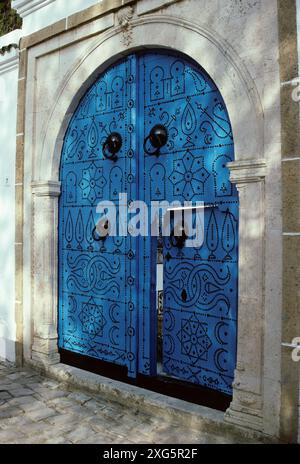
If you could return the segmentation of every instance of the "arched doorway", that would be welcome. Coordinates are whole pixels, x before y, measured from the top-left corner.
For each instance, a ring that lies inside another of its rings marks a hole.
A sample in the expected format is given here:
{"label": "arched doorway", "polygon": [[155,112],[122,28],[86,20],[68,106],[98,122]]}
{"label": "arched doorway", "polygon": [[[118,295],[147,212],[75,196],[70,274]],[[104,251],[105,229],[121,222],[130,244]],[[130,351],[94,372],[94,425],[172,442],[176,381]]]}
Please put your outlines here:
{"label": "arched doorway", "polygon": [[[125,367],[129,376],[162,374],[230,394],[236,359],[238,252],[238,201],[236,188],[230,183],[226,163],[234,160],[234,148],[231,128],[225,105],[218,89],[203,69],[183,56],[163,51],[132,54],[107,69],[96,81],[81,101],[72,118],[65,136],[60,171],[62,187],[59,209],[59,347],[64,350]],[[101,217],[96,210],[99,201],[120,203],[120,192],[127,202],[118,206],[126,207],[136,200],[143,200],[149,207],[151,202],[204,203],[204,243],[197,247],[187,247],[172,234],[172,223],[169,237],[157,238],[112,233],[101,240],[95,227]],[[166,130],[167,142],[158,152],[148,136],[158,124]],[[112,134],[118,134],[120,146],[116,156],[112,155],[107,141]]]}

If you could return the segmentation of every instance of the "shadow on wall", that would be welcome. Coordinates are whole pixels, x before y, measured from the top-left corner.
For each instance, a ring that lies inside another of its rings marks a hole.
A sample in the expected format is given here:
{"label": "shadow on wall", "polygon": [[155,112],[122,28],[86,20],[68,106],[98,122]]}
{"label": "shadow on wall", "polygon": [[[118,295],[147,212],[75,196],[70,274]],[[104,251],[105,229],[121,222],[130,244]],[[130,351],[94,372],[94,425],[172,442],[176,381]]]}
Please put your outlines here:
{"label": "shadow on wall", "polygon": [[16,340],[10,339],[7,334],[11,331],[5,322],[6,321],[0,320],[0,360],[7,361],[14,363],[15,362],[16,344]]}

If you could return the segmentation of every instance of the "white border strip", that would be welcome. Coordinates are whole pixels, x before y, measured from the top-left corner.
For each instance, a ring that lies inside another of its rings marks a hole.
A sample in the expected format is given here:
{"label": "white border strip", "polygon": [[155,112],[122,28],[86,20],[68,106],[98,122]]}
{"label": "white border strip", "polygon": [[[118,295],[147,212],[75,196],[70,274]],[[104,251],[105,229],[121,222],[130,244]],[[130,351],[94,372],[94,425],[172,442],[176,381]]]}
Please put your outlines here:
{"label": "white border strip", "polygon": [[295,236],[300,236],[300,232],[283,232],[283,234],[281,235],[285,236],[289,236],[293,237],[293,236],[297,237]]}

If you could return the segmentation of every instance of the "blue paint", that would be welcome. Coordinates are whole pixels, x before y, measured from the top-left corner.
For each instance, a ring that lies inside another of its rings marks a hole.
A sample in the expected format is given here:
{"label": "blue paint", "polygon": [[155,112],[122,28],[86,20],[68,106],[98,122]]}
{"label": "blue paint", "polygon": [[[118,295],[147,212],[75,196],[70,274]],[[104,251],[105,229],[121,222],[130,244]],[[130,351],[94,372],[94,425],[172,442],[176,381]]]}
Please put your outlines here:
{"label": "blue paint", "polygon": [[[59,278],[59,346],[65,349],[118,364],[126,366],[130,376],[136,376],[136,358],[137,354],[136,259],[131,259],[136,253],[136,240],[130,236],[124,237],[108,237],[104,242],[93,240],[92,231],[99,218],[95,209],[100,200],[118,201],[119,192],[127,191],[128,198],[136,199],[136,182],[129,182],[129,176],[136,177],[136,157],[130,155],[131,151],[135,153],[136,140],[135,131],[136,107],[131,103],[136,101],[136,58],[132,56],[112,67],[99,78],[83,98],[74,114],[66,134],[63,148],[60,175],[62,183],[62,194],[60,199],[59,248],[60,273]],[[108,135],[114,131],[120,133],[123,143],[116,162],[103,158],[102,147]]]}
{"label": "blue paint", "polygon": [[[92,231],[97,221],[96,206],[101,199],[117,202],[119,192],[126,192],[129,200],[144,200],[148,205],[152,201],[201,201],[219,206],[205,209],[204,244],[199,248],[175,248],[168,237],[163,239],[164,272],[163,370],[168,375],[230,394],[236,360],[238,239],[238,197],[236,189],[230,182],[227,162],[234,160],[233,136],[226,108],[218,89],[209,77],[201,68],[183,57],[163,52],[132,55],[108,69],[95,83],[83,98],[73,116],[66,134],[63,148],[60,175],[62,183],[62,194],[60,199],[59,246],[59,347],[127,367],[129,376],[143,375],[156,375],[156,262],[157,238],[109,237],[104,241],[94,242]],[[143,148],[144,141],[154,124],[162,124],[167,127],[169,138],[157,157],[145,154]],[[116,162],[103,157],[102,146],[108,134],[115,131],[121,135],[123,143]]]}

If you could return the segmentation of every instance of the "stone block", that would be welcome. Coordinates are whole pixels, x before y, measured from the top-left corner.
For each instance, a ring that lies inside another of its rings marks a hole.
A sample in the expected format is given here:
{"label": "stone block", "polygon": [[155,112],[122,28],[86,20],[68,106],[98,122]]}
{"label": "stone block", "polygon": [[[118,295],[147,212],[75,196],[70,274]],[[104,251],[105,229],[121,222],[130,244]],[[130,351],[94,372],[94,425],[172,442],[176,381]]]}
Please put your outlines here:
{"label": "stone block", "polygon": [[91,439],[95,434],[95,433],[90,426],[85,425],[78,428],[77,428],[71,432],[66,434],[65,438],[73,443],[77,443],[82,440]]}
{"label": "stone block", "polygon": [[10,390],[11,394],[15,397],[19,397],[26,396],[34,395],[34,391],[28,388],[21,387],[17,387]]}
{"label": "stone block", "polygon": [[42,409],[38,408],[31,409],[28,411],[27,412],[28,417],[34,421],[38,421],[47,419],[52,416],[55,416],[57,413],[54,409],[50,408],[44,406]]}
{"label": "stone block", "polygon": [[282,163],[282,190],[283,212],[283,232],[300,232],[300,160],[294,160],[292,161],[286,161]]}
{"label": "stone block", "polygon": [[286,85],[281,88],[281,126],[282,148],[282,157],[288,157],[299,156],[300,150],[299,125],[299,102],[293,100],[292,95],[294,88],[292,85]]}

